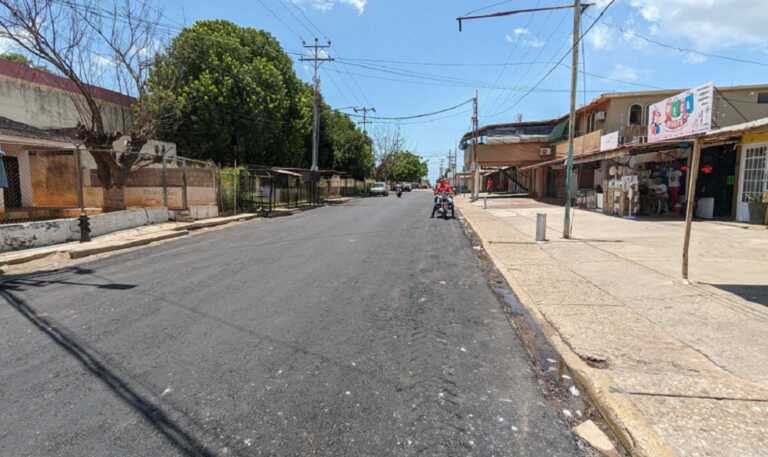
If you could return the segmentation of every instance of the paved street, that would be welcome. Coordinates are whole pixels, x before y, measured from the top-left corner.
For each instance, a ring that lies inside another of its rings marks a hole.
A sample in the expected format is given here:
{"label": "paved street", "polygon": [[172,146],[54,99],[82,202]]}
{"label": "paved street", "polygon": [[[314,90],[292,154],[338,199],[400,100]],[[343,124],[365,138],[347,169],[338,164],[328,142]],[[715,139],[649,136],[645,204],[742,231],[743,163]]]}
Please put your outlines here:
{"label": "paved street", "polygon": [[527,355],[480,270],[477,258],[457,221],[429,220],[430,194],[415,191],[402,197],[358,200],[343,206],[322,208],[286,218],[252,222],[119,255],[59,271],[3,280],[0,318],[0,456],[210,456],[214,455],[325,456],[579,456],[584,454],[537,382]]}

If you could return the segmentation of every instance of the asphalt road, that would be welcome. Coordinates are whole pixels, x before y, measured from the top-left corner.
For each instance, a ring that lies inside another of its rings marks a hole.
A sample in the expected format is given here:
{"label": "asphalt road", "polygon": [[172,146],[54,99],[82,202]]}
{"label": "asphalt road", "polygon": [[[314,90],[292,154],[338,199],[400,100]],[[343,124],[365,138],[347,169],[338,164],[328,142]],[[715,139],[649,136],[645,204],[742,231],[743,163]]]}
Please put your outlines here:
{"label": "asphalt road", "polygon": [[413,192],[401,198],[366,199],[273,220],[252,222],[119,255],[55,272],[1,280],[0,294],[0,456],[373,456],[580,456],[580,446],[541,391],[527,355],[480,270],[478,261],[458,221],[429,219],[430,194]]}

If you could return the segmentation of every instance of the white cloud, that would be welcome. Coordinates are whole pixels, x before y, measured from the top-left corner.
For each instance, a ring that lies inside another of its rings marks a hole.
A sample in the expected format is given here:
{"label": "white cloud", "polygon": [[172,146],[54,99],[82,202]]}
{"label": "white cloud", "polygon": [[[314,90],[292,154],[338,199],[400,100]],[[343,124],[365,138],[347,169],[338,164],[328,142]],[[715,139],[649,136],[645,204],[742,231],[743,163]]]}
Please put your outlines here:
{"label": "white cloud", "polygon": [[688,64],[699,64],[703,63],[707,61],[707,57],[698,53],[690,52],[688,53],[687,53],[684,59],[684,62]]}
{"label": "white cloud", "polygon": [[630,4],[651,27],[655,27],[656,34],[668,41],[685,40],[686,45],[702,50],[721,48],[729,48],[744,45],[764,46],[768,38],[768,7],[764,0],[632,0]]}
{"label": "white cloud", "polygon": [[367,4],[367,0],[291,0],[294,4],[308,3],[313,7],[323,12],[331,10],[338,4],[342,4],[353,7],[361,16],[364,12]]}
{"label": "white cloud", "polygon": [[622,64],[616,64],[610,76],[611,78],[616,79],[627,81],[636,81],[640,79],[640,77],[636,69]]}
{"label": "white cloud", "polygon": [[530,34],[529,30],[525,28],[518,28],[514,29],[514,34],[517,35],[525,35]]}
{"label": "white cloud", "polygon": [[8,38],[2,37],[0,37],[0,53],[3,53],[12,52],[15,50],[16,46],[14,42]]}
{"label": "white cloud", "polygon": [[593,28],[586,36],[588,43],[592,45],[595,49],[606,49],[610,47],[612,43],[613,37],[613,33],[611,29],[605,25],[599,24]]}
{"label": "white cloud", "polygon": [[103,71],[104,69],[109,68],[115,65],[115,62],[107,56],[96,54],[91,55],[91,62],[94,66]]}

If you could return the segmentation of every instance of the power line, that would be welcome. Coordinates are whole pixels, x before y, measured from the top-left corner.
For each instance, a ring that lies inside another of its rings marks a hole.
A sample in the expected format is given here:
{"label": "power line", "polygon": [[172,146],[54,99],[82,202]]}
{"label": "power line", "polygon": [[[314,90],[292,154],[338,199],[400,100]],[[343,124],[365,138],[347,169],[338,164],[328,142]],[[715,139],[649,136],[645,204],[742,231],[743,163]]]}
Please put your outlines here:
{"label": "power line", "polygon": [[768,66],[768,62],[759,61],[728,56],[718,54],[708,53],[663,42],[649,37],[632,30],[628,30],[621,26],[610,22],[604,22],[604,24],[617,29],[626,35],[631,35],[654,45],[684,53],[689,53],[711,58],[715,58],[738,63],[762,66]]}
{"label": "power line", "polygon": [[[567,56],[573,52],[573,47],[571,47],[559,60],[556,64],[547,71],[544,75],[530,90],[526,92],[519,98],[516,101],[513,105],[504,110],[487,117],[493,117],[507,112],[514,108],[524,99],[540,86],[541,83],[545,80],[560,66]],[[614,4],[616,0],[611,0],[601,11],[586,30],[578,38],[574,44],[574,46],[578,46],[583,38],[587,35],[603,16],[608,9]]]}
{"label": "power line", "polygon": [[[460,107],[473,102],[473,99],[469,99],[453,106],[431,112],[413,115],[405,116],[390,117],[372,116],[368,116],[369,119],[380,120],[406,120],[422,118],[444,113],[450,111],[454,110]],[[360,115],[354,114],[350,114],[350,116],[363,117]]]}

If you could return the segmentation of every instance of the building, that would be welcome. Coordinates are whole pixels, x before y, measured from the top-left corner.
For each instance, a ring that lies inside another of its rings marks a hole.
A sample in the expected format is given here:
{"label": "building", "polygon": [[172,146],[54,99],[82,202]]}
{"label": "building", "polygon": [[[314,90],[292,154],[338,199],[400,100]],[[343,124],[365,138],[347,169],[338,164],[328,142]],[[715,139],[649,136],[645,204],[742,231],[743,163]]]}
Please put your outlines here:
{"label": "building", "polygon": [[[577,195],[579,205],[619,215],[681,214],[681,203],[685,190],[687,162],[691,143],[685,139],[648,144],[650,106],[686,91],[668,90],[604,94],[577,110],[574,149],[574,178],[572,182],[572,195]],[[746,199],[755,198],[751,191],[743,192],[746,187],[762,185],[750,181],[759,160],[751,157],[763,150],[761,126],[751,122],[768,117],[768,85],[713,87],[711,98],[711,131],[705,138],[705,148],[702,153],[702,171],[696,190],[702,217],[734,219],[744,221],[751,220]],[[519,167],[529,183],[529,193],[536,197],[548,197],[563,201],[565,197],[565,161],[568,151],[568,118],[563,118],[552,130],[549,140],[553,153],[553,159]],[[615,179],[624,177],[638,181],[632,202],[626,202],[609,190],[622,185]],[[744,127],[756,146],[745,147],[740,134],[734,134],[731,126],[737,130]],[[667,197],[655,198],[650,190],[661,190],[660,184],[667,188]],[[707,139],[720,138],[714,143]]]}
{"label": "building", "polygon": [[[559,120],[552,120],[488,125],[478,129],[478,142],[476,154],[477,163],[481,170],[482,180],[481,184],[485,191],[487,180],[491,180],[494,191],[509,192],[528,192],[529,185],[518,172],[519,168],[534,164],[552,158],[554,152],[550,145],[550,136]],[[464,172],[473,170],[473,132],[467,132],[460,141],[460,147],[464,152]],[[471,188],[472,182],[470,178],[469,183]]]}
{"label": "building", "polygon": [[[66,133],[72,132],[82,118],[82,97],[72,81],[47,71],[34,69],[25,65],[0,59],[0,150],[4,153],[3,162],[8,180],[8,187],[0,189],[0,214],[4,220],[42,219],[73,216],[79,214],[79,192],[75,154],[78,142]],[[160,153],[167,158],[164,168],[159,161],[140,170],[130,177],[124,191],[126,206],[167,206],[180,209],[192,206],[216,206],[216,177],[210,166],[176,157],[175,144],[150,141],[141,151],[148,155]],[[104,88],[92,87],[92,92],[101,106],[106,131],[125,132],[130,127],[133,98]],[[87,150],[82,150],[81,159],[84,204],[91,213],[101,211],[104,201],[103,190],[98,179],[96,162]],[[119,151],[125,148],[125,139],[114,142],[113,149]],[[203,213],[212,214],[207,208]]]}

